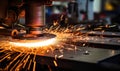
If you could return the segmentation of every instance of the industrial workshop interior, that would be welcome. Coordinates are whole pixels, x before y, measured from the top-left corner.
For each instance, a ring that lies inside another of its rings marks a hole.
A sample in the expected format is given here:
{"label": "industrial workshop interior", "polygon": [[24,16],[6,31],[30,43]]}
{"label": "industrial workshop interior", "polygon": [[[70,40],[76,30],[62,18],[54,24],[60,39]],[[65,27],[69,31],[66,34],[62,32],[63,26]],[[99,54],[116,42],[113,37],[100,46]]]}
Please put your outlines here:
{"label": "industrial workshop interior", "polygon": [[0,0],[0,71],[120,71],[120,0]]}

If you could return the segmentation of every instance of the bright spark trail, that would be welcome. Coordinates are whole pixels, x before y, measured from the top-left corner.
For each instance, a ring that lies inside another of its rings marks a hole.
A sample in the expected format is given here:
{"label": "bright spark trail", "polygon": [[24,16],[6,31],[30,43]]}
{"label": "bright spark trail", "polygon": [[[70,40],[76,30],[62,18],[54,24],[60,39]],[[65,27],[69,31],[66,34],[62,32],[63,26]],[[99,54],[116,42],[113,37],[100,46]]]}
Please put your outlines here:
{"label": "bright spark trail", "polygon": [[[58,37],[56,37],[56,41],[53,41],[51,42],[55,44],[50,44],[48,43],[52,41],[47,41],[47,43],[43,42],[44,43],[39,43],[31,44],[33,43],[28,44],[30,43],[24,43],[26,44],[22,43],[22,44],[11,42],[11,40],[15,40],[10,37],[11,36],[6,36],[6,37],[1,35],[0,42],[0,71],[13,71],[11,70],[20,71],[28,71],[30,70],[35,71],[36,69],[36,64],[37,62],[35,61],[36,57],[36,55],[40,55],[44,56],[45,54],[54,53],[55,50],[58,50],[58,54],[56,55],[55,53],[55,61],[52,62],[54,63],[56,67],[57,66],[56,57],[59,58],[65,57],[64,56],[64,49],[66,50],[75,52],[77,50],[82,50],[78,48],[79,46],[83,47],[87,47],[87,44],[85,44],[89,41],[99,42],[103,43],[108,42],[108,43],[112,41],[108,38],[105,40],[104,41],[104,37],[99,37],[97,36],[93,37],[89,36],[86,34],[81,34],[80,31],[84,29],[84,27],[82,28],[76,28],[75,30],[73,26],[72,30],[68,29],[59,29],[59,27],[55,29],[54,30],[52,26],[50,29],[46,29],[42,31],[49,33],[54,34]],[[120,43],[120,39],[119,39],[114,42],[119,43]],[[44,46],[41,44],[48,44],[47,46]],[[49,65],[48,64],[48,68],[52,71]],[[40,44],[43,46],[39,46],[36,44]],[[79,42],[85,42],[81,44]],[[32,44],[32,48],[30,47]]]}

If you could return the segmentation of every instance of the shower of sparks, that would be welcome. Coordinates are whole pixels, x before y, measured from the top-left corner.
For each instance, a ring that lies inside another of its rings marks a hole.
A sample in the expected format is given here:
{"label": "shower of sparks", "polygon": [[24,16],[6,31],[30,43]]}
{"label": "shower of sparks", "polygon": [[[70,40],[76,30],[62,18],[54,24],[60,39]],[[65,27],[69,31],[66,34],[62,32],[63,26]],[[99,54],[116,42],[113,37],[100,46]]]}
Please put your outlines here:
{"label": "shower of sparks", "polygon": [[[20,71],[27,71],[31,70],[36,71],[36,64],[37,62],[35,61],[36,57],[36,55],[45,55],[50,53],[51,54],[53,53],[55,56],[55,60],[53,62],[54,65],[57,66],[58,66],[57,62],[57,58],[61,58],[64,57],[64,50],[72,51],[75,52],[77,50],[82,50],[76,47],[80,46],[83,47],[87,46],[87,44],[85,44],[89,41],[100,42],[111,42],[111,40],[109,39],[104,40],[104,37],[96,37],[98,36],[92,37],[88,36],[88,34],[81,34],[80,30],[82,30],[86,27],[78,28],[74,27],[76,26],[72,26],[71,29],[66,28],[61,29],[60,27],[54,28],[52,25],[50,29],[46,29],[42,31],[44,32],[54,34],[58,37],[54,38],[53,38],[46,41],[40,42],[35,42],[34,44],[29,42],[30,43],[26,42],[27,43],[19,42],[20,43],[16,42],[11,42],[12,38],[8,36],[5,37],[1,35],[0,42],[0,71],[13,71],[11,70]],[[57,49],[57,54],[54,54],[54,53]],[[48,66],[48,67],[50,70],[51,71],[51,69],[49,65]],[[85,42],[81,44],[79,42]],[[116,40],[116,43],[120,43],[120,42],[117,42]],[[118,40],[119,41],[120,41],[120,39]]]}
{"label": "shower of sparks", "polygon": [[[51,30],[54,28],[50,27],[52,28],[48,30],[42,30],[45,32],[51,33],[56,35],[58,37],[54,38],[40,42],[36,41],[34,43],[32,42],[26,42],[26,40],[21,42],[19,39],[17,42],[13,42],[12,40],[15,40],[8,36],[5,37],[1,35],[0,42],[1,43],[0,46],[0,64],[3,64],[0,66],[0,70],[10,71],[14,70],[19,71],[23,71],[21,70],[26,71],[27,69],[27,71],[31,70],[35,71],[36,69],[36,63],[35,58],[36,60],[36,55],[44,55],[46,53],[51,53],[55,51],[57,48],[59,51],[59,55],[56,57],[60,58],[64,57],[63,52],[64,54],[63,49],[66,45],[67,46],[73,47],[73,48],[70,49],[72,49],[74,50],[74,46],[76,46],[68,43],[65,43],[70,40],[71,42],[71,39],[69,39],[75,35],[68,33],[64,33],[70,30],[66,29],[62,29],[60,30],[64,32],[57,31],[59,30],[59,27],[54,30]],[[57,65],[57,60],[54,60],[53,63],[54,63],[56,67]],[[65,48],[69,50],[69,49],[71,48]],[[50,67],[49,65],[49,69],[51,69]]]}

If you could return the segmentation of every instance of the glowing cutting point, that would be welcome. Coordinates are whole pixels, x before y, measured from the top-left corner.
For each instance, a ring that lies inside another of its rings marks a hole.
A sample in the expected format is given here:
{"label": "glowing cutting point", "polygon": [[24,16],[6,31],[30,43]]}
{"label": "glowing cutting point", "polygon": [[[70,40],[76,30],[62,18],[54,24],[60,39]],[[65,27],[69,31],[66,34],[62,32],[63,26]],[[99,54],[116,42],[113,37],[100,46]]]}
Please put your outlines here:
{"label": "glowing cutting point", "polygon": [[[48,46],[56,43],[57,42],[55,37],[57,37],[55,35],[51,34],[46,34],[48,35],[44,34],[46,35],[39,37],[35,37],[32,39],[33,38],[28,38],[27,40],[26,36],[24,39],[11,39],[13,40],[9,43],[13,46],[23,47],[34,48],[39,47]],[[19,38],[20,38],[20,37],[19,36]]]}

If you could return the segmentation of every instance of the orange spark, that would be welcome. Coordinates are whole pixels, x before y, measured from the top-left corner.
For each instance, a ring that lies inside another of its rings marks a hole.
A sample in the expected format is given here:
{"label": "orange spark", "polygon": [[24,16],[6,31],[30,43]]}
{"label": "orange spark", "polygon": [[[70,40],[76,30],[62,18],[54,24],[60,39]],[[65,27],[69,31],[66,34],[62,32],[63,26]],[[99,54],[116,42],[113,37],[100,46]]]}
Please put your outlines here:
{"label": "orange spark", "polygon": [[53,62],[56,67],[58,66],[57,62],[54,60]]}

